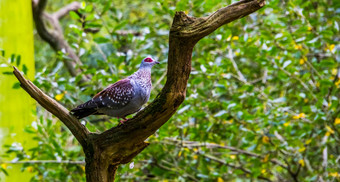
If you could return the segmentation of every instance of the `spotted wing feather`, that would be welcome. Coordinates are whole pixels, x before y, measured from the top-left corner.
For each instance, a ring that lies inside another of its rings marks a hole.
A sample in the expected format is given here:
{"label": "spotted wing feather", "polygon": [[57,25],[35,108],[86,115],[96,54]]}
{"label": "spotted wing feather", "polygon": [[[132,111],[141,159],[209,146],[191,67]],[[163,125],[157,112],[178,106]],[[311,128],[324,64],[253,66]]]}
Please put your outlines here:
{"label": "spotted wing feather", "polygon": [[90,100],[78,106],[70,111],[78,118],[82,118],[93,114],[101,114],[99,113],[98,113],[98,109],[102,108],[113,109],[113,110],[122,108],[128,104],[131,100],[133,97],[135,93],[133,87],[134,86],[130,83],[130,79],[123,79],[111,85],[97,94]]}

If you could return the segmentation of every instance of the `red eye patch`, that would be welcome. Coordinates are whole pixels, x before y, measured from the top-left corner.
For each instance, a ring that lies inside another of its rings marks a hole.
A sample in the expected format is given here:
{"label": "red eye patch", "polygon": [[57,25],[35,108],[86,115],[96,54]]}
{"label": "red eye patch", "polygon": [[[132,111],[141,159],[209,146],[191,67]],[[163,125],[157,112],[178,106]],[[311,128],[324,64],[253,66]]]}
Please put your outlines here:
{"label": "red eye patch", "polygon": [[147,58],[143,61],[146,62],[152,62],[154,61],[150,58]]}

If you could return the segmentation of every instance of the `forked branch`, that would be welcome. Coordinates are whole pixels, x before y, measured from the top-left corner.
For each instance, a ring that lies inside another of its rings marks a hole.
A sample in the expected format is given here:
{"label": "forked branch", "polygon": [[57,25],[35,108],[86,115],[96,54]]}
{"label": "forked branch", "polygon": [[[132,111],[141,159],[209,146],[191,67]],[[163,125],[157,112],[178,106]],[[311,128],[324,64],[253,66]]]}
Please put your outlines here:
{"label": "forked branch", "polygon": [[[18,70],[14,67],[14,73],[20,82],[22,87],[47,110],[56,116],[67,126],[83,147],[86,157],[86,175],[87,181],[105,182],[114,180],[115,172],[118,166],[128,162],[149,145],[145,141],[148,137],[156,132],[162,125],[168,121],[185,99],[187,84],[191,69],[191,59],[193,47],[202,38],[211,33],[222,25],[243,17],[263,7],[265,3],[264,0],[242,0],[217,11],[208,17],[200,18],[189,17],[183,12],[176,12],[170,32],[169,43],[167,80],[165,85],[161,92],[153,102],[143,110],[138,113],[134,117],[123,124],[112,128],[100,134],[94,133],[90,133],[76,118],[69,114],[68,110],[49,97],[22,76]],[[42,8],[45,6],[40,4],[36,7]],[[46,0],[39,0],[45,3]]]}

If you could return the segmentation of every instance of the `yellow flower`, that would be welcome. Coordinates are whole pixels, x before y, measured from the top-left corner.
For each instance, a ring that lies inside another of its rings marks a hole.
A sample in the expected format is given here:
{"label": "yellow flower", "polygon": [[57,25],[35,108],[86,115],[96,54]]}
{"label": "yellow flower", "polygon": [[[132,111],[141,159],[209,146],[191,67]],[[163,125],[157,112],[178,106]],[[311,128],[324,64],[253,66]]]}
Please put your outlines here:
{"label": "yellow flower", "polygon": [[316,85],[316,87],[320,87],[320,82],[317,82]]}
{"label": "yellow flower", "polygon": [[234,36],[233,35],[232,40],[239,40],[239,37],[238,36]]}
{"label": "yellow flower", "polygon": [[335,68],[333,68],[331,72],[333,74],[331,75],[336,75],[337,73],[337,69]]}
{"label": "yellow flower", "polygon": [[268,154],[260,161],[264,163],[268,162],[270,154]]}
{"label": "yellow flower", "polygon": [[310,26],[308,26],[308,31],[312,30],[312,27]]}
{"label": "yellow flower", "polygon": [[298,45],[296,44],[295,43],[294,48],[298,50],[298,49],[302,49],[302,45]]}
{"label": "yellow flower", "polygon": [[65,93],[67,93],[65,90],[64,92],[55,96],[55,98],[58,102],[59,101],[64,97]]}
{"label": "yellow flower", "polygon": [[262,169],[261,172],[263,174],[267,173],[266,172],[266,169]]}
{"label": "yellow flower", "polygon": [[300,114],[293,116],[293,119],[297,119],[304,118],[306,117],[305,113],[300,113]]}
{"label": "yellow flower", "polygon": [[33,168],[34,167],[30,166],[26,168],[28,172],[31,172],[32,174],[33,170]]}
{"label": "yellow flower", "polygon": [[328,174],[331,176],[334,177],[340,177],[339,173],[337,172],[332,172]]}
{"label": "yellow flower", "polygon": [[181,151],[178,153],[178,157],[180,157],[182,155],[182,151]]}
{"label": "yellow flower", "polygon": [[269,143],[270,140],[268,136],[263,136],[262,138],[262,142],[266,144]]}
{"label": "yellow flower", "polygon": [[303,147],[298,150],[300,153],[305,151],[306,149],[307,148]]}
{"label": "yellow flower", "polygon": [[224,180],[220,177],[218,177],[217,180],[217,182],[224,182]]}
{"label": "yellow flower", "polygon": [[299,65],[300,63],[301,65],[305,63],[305,61],[302,57],[299,61]]}
{"label": "yellow flower", "polygon": [[4,169],[6,169],[8,165],[6,163],[2,163],[4,164],[1,164],[1,167]]}
{"label": "yellow flower", "polygon": [[334,125],[336,125],[340,124],[340,118],[336,118],[334,122]]}
{"label": "yellow flower", "polygon": [[308,145],[309,144],[312,142],[312,139],[309,139],[304,143]]}
{"label": "yellow flower", "polygon": [[283,125],[286,127],[290,125],[290,122],[285,122]]}
{"label": "yellow flower", "polygon": [[332,134],[334,133],[334,130],[327,125],[326,124],[326,128],[328,131],[329,132]]}
{"label": "yellow flower", "polygon": [[236,157],[236,155],[230,155],[231,160],[232,159],[235,159]]}
{"label": "yellow flower", "polygon": [[297,162],[303,167],[305,166],[305,163],[303,159],[301,159]]}
{"label": "yellow flower", "polygon": [[194,155],[193,157],[195,160],[198,159],[198,155]]}
{"label": "yellow flower", "polygon": [[332,53],[335,47],[334,43],[333,45],[332,43],[329,47],[329,49]]}
{"label": "yellow flower", "polygon": [[335,45],[334,44],[328,45],[328,43],[324,49],[325,51],[329,50],[327,51],[333,52],[333,51],[335,47]]}
{"label": "yellow flower", "polygon": [[340,78],[339,80],[335,82],[335,85],[338,87],[340,84]]}
{"label": "yellow flower", "polygon": [[326,132],[325,136],[326,134],[326,136],[330,136],[331,133],[330,132]]}

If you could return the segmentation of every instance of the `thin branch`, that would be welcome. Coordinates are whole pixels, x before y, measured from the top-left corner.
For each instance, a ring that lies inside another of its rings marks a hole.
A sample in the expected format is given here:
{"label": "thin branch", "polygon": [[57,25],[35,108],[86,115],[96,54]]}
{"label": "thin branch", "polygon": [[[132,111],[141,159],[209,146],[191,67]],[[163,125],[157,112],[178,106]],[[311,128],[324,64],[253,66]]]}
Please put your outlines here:
{"label": "thin branch", "polygon": [[171,28],[171,32],[178,32],[174,36],[178,36],[184,38],[189,37],[193,38],[197,41],[211,33],[221,26],[228,23],[246,16],[256,11],[261,8],[265,5],[265,0],[242,0],[237,2],[226,7],[220,9],[207,17],[200,18],[196,18],[187,16],[184,12],[177,12],[174,19],[174,23]]}
{"label": "thin branch", "polygon": [[[74,77],[83,71],[81,69],[77,68],[77,64],[82,65],[80,59],[64,38],[61,26],[59,22],[59,18],[61,18],[67,10],[74,10],[78,7],[81,7],[75,4],[77,3],[72,3],[63,8],[56,13],[51,15],[44,12],[45,7],[47,3],[47,0],[41,0],[37,1],[33,1],[33,17],[36,27],[36,29],[40,37],[50,45],[56,52],[61,51],[65,53],[71,60],[63,59],[63,61],[70,75]],[[46,27],[44,18],[48,20],[52,26],[52,30],[50,30]],[[92,78],[88,75],[82,77],[82,82],[86,82]]]}
{"label": "thin branch", "polygon": [[153,88],[157,88],[157,87],[160,83],[165,77],[166,76],[166,72],[165,71],[159,79],[158,79],[156,83],[152,85],[152,89],[151,90],[155,89]]}
{"label": "thin branch", "polygon": [[[162,169],[169,171],[175,172],[177,174],[183,173],[183,169],[174,169],[170,167],[168,167],[156,161],[154,162],[156,166]],[[184,173],[183,175],[192,181],[194,181],[198,182],[199,180],[194,177],[194,176],[189,174],[185,172]]]}
{"label": "thin branch", "polygon": [[85,163],[85,161],[65,161],[49,160],[32,160],[28,161],[0,161],[0,164],[44,164],[48,163],[61,164],[79,164],[84,165]]}
{"label": "thin branch", "polygon": [[233,66],[239,77],[241,81],[246,83],[247,81],[246,79],[240,70],[239,70],[237,65],[235,61],[234,61],[232,49],[229,47],[228,56],[230,60],[231,61]]}
{"label": "thin branch", "polygon": [[68,110],[56,101],[44,93],[30,81],[24,78],[24,77],[17,68],[13,66],[14,70],[13,72],[16,77],[19,81],[21,85],[20,86],[34,99],[43,107],[49,111],[51,113],[60,119],[68,128],[83,147],[87,145],[87,143],[86,139],[89,133],[90,133],[85,126],[82,125],[74,116],[70,114]]}
{"label": "thin branch", "polygon": [[[244,168],[244,167],[231,164],[228,163],[223,160],[220,159],[210,155],[206,154],[202,154],[198,153],[201,155],[207,158],[212,160],[213,161],[217,162],[232,168],[241,170],[242,171],[247,174],[250,174],[251,176],[252,172],[248,169]],[[271,182],[272,181],[268,178],[261,175],[257,176],[258,179],[260,179]]]}
{"label": "thin branch", "polygon": [[[165,138],[165,140],[180,144],[181,144],[182,147],[191,148],[197,147],[216,148],[220,148],[227,149],[231,151],[235,152],[239,154],[242,154],[257,158],[263,159],[265,157],[258,154],[243,150],[239,149],[234,147],[221,145],[212,143],[202,143],[194,141],[189,141],[177,140],[169,138]],[[281,167],[285,169],[287,169],[287,166],[282,163],[278,160],[274,158],[270,159],[268,161]]]}
{"label": "thin branch", "polygon": [[299,78],[293,74],[292,74],[280,66],[274,61],[272,61],[275,66],[276,66],[287,75],[292,78],[298,81],[303,86],[305,90],[309,91],[313,97],[313,98],[317,100],[317,98],[311,89],[306,85],[304,81],[303,81]]}
{"label": "thin branch", "polygon": [[73,2],[69,4],[60,9],[56,12],[51,15],[53,16],[57,19],[60,19],[67,15],[70,11],[75,11],[81,8],[81,3],[79,2]]}

